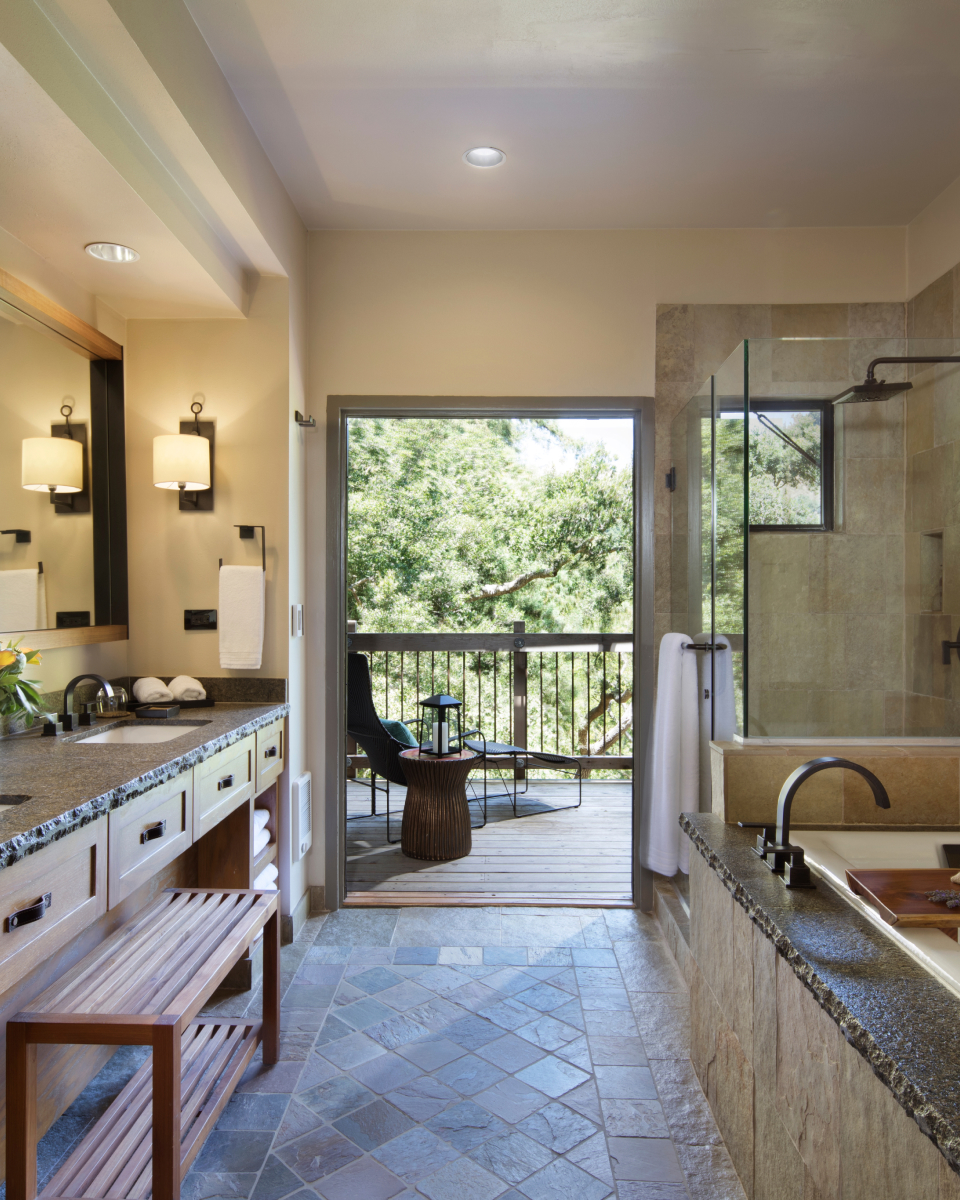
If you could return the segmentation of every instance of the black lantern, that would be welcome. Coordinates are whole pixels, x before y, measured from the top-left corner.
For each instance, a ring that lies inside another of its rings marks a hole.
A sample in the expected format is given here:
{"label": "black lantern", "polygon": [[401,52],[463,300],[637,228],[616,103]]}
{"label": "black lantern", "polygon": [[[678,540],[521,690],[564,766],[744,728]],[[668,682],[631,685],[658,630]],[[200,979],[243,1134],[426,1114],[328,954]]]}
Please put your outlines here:
{"label": "black lantern", "polygon": [[[421,719],[420,741],[422,754],[429,754],[440,757],[459,754],[461,747],[461,721],[460,714],[461,702],[449,695],[437,694],[420,702],[423,712]],[[451,735],[451,726],[454,716],[456,720],[456,735]]]}

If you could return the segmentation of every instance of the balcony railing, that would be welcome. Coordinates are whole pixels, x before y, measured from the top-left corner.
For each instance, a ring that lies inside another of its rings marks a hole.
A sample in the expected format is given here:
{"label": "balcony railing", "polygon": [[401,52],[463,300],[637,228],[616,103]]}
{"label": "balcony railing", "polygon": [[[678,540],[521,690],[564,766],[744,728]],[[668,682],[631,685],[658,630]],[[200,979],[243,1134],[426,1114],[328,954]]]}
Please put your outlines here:
{"label": "balcony railing", "polygon": [[[364,633],[348,628],[348,650],[366,653],[370,660],[374,700],[379,715],[386,720],[420,717],[419,701],[441,690],[463,701],[463,728],[480,728],[489,740],[507,741],[533,752],[539,750],[578,757],[587,771],[632,769],[633,634],[623,633],[528,634],[519,621],[511,634],[455,633],[446,634]],[[352,766],[363,767],[367,761],[350,746]]]}

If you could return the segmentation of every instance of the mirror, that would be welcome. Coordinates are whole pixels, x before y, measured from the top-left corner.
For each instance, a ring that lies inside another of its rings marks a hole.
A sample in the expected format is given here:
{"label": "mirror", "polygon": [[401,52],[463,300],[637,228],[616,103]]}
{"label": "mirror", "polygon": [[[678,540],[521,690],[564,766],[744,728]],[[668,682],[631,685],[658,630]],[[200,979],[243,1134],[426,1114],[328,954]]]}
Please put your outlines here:
{"label": "mirror", "polygon": [[0,483],[0,638],[24,631],[50,630],[45,646],[104,640],[105,630],[98,636],[95,627],[126,625],[126,555],[122,361],[98,358],[35,315],[0,298],[0,422],[4,434]]}

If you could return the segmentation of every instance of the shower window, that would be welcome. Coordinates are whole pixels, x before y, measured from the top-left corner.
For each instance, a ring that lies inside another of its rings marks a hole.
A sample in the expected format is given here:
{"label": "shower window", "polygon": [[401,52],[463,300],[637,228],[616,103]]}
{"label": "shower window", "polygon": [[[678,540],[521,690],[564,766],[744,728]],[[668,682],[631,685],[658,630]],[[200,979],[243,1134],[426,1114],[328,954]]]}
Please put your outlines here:
{"label": "shower window", "polygon": [[833,529],[833,478],[834,410],[830,401],[756,398],[750,401],[749,455],[749,500],[751,532],[823,532]]}

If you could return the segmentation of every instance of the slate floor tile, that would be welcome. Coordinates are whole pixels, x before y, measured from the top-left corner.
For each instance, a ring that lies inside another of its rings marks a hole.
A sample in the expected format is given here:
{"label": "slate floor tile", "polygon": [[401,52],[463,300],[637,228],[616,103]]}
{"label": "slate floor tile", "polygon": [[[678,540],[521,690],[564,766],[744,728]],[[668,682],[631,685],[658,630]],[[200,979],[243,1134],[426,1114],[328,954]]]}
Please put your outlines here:
{"label": "slate floor tile", "polygon": [[502,916],[501,925],[501,944],[519,945],[524,944],[539,946],[584,946],[582,926],[578,918],[567,918],[555,916],[532,916],[516,915],[512,910]]}
{"label": "slate floor tile", "polygon": [[558,1098],[589,1079],[589,1074],[551,1055],[517,1073],[517,1078],[554,1099]]}
{"label": "slate floor tile", "polygon": [[545,1095],[514,1077],[508,1077],[479,1094],[474,1098],[498,1116],[512,1124],[522,1120],[544,1104],[547,1099]]}
{"label": "slate floor tile", "polygon": [[277,1157],[307,1183],[313,1183],[325,1176],[334,1173],[355,1159],[360,1157],[362,1153],[355,1144],[328,1124],[277,1150]]}
{"label": "slate floor tile", "polygon": [[458,1150],[421,1126],[417,1127],[376,1149],[372,1156],[385,1165],[389,1170],[409,1183],[414,1183],[422,1177],[430,1174],[444,1164],[459,1157]]}
{"label": "slate floor tile", "polygon": [[456,989],[445,993],[446,999],[470,1011],[475,1012],[494,1004],[502,999],[497,991],[478,980],[473,980]]}
{"label": "slate floor tile", "polygon": [[651,1062],[651,1068],[665,1117],[675,1143],[694,1145],[722,1145],[722,1139],[691,1063],[686,1060],[655,1060]]}
{"label": "slate floor tile", "polygon": [[322,1123],[322,1119],[314,1112],[294,1099],[290,1103],[274,1141],[274,1146],[280,1146],[318,1128]]}
{"label": "slate floor tile", "polygon": [[264,1165],[251,1196],[251,1200],[279,1200],[302,1187],[301,1179],[275,1156],[271,1154]]}
{"label": "slate floor tile", "polygon": [[585,1036],[558,1048],[555,1052],[558,1057],[588,1072],[592,1072],[592,1064]]}
{"label": "slate floor tile", "polygon": [[509,1033],[478,1049],[476,1054],[506,1071],[516,1071],[542,1058],[545,1052],[531,1043]]}
{"label": "slate floor tile", "polygon": [[599,1132],[592,1137],[586,1140],[567,1153],[566,1158],[579,1167],[599,1179],[609,1187],[613,1188],[614,1182],[610,1159],[608,1154],[607,1143],[604,1133]]}
{"label": "slate floor tile", "polygon": [[622,1036],[635,1037],[639,1036],[637,1025],[632,1013],[626,1012],[596,1011],[584,1012],[584,1023],[586,1033],[591,1036]]}
{"label": "slate floor tile", "polygon": [[303,1064],[303,1068],[297,1084],[297,1091],[303,1091],[308,1090],[333,1077],[338,1074],[338,1070],[333,1064],[317,1054],[312,1054],[308,1060]]}
{"label": "slate floor tile", "polygon": [[617,1192],[620,1200],[690,1200],[689,1192],[683,1184],[675,1183],[618,1181]]}
{"label": "slate floor tile", "polygon": [[290,1099],[288,1095],[277,1093],[239,1093],[232,1097],[218,1120],[217,1129],[224,1130],[275,1130],[279,1128]]}
{"label": "slate floor tile", "polygon": [[431,1200],[491,1200],[503,1192],[503,1182],[467,1158],[459,1158],[419,1181],[418,1188]]}
{"label": "slate floor tile", "polygon": [[413,1018],[412,1013],[405,1014],[393,1014],[389,1019],[368,1027],[365,1032],[368,1036],[388,1050],[394,1050],[420,1038],[427,1032],[427,1027]]}
{"label": "slate floor tile", "polygon": [[663,993],[658,995],[638,994],[632,995],[634,1013],[640,1034],[646,1046],[649,1057],[661,1059],[689,1059],[691,1038],[688,996]]}
{"label": "slate floor tile", "polygon": [[329,945],[338,947],[351,946],[389,946],[398,922],[399,913],[395,910],[366,910],[341,908],[326,917],[314,942],[315,946]]}
{"label": "slate floor tile", "polygon": [[369,1151],[407,1131],[413,1124],[409,1117],[383,1099],[378,1099],[370,1104],[334,1122],[334,1127],[364,1150]]}
{"label": "slate floor tile", "polygon": [[299,966],[294,980],[300,984],[323,985],[339,985],[344,972],[344,964],[325,964],[306,959]]}
{"label": "slate floor tile", "polygon": [[615,1179],[642,1180],[680,1183],[685,1180],[674,1144],[669,1138],[613,1137],[608,1137],[608,1148]]}
{"label": "slate floor tile", "polygon": [[553,1157],[550,1151],[523,1133],[514,1131],[489,1140],[469,1153],[469,1157],[480,1166],[509,1183],[516,1184],[547,1165]]}
{"label": "slate floor tile", "polygon": [[592,1076],[584,1084],[565,1095],[564,1102],[570,1107],[579,1112],[598,1125],[602,1123],[602,1116],[599,1097],[595,1080]]}
{"label": "slate floor tile", "polygon": [[344,965],[350,960],[351,946],[333,944],[325,945],[316,943],[309,947],[304,957],[304,961],[335,965]]}
{"label": "slate floor tile", "polygon": [[478,1011],[480,1015],[507,1030],[515,1030],[537,1019],[539,1012],[516,999],[508,997]]}
{"label": "slate floor tile", "polygon": [[572,949],[566,947],[534,946],[527,946],[527,963],[532,967],[566,966],[572,963]]}
{"label": "slate floor tile", "polygon": [[483,951],[483,961],[485,965],[504,965],[527,966],[527,951],[525,946],[515,947],[499,946],[497,947],[485,947]]}
{"label": "slate floor tile", "polygon": [[535,1010],[542,1012],[550,1012],[569,1003],[571,997],[568,993],[542,981],[524,991],[515,994],[515,999]]}
{"label": "slate floor tile", "polygon": [[318,1053],[325,1059],[334,1064],[342,1070],[347,1070],[384,1053],[384,1047],[363,1033],[355,1032],[347,1036],[320,1047]]}
{"label": "slate floor tile", "polygon": [[[587,987],[614,987],[622,989],[624,984],[615,956],[612,951],[591,950],[592,954],[607,953],[614,961],[610,966],[590,965],[575,965],[575,972],[577,983],[580,988]],[[588,951],[581,951],[578,953],[588,953]]]}
{"label": "slate floor tile", "polygon": [[234,1174],[219,1172],[202,1172],[191,1170],[184,1178],[181,1189],[181,1200],[247,1200],[258,1178],[255,1173]]}
{"label": "slate floor tile", "polygon": [[441,945],[438,958],[438,962],[445,965],[484,966],[484,957],[483,948],[478,946],[459,946]]}
{"label": "slate floor tile", "polygon": [[583,1011],[614,1011],[631,1012],[630,1000],[625,989],[621,988],[599,987],[581,987],[580,992],[580,1003]]}
{"label": "slate floor tile", "polygon": [[409,979],[405,979],[397,985],[377,994],[379,1000],[400,1012],[404,1012],[421,1004],[427,1003],[434,997],[432,992]]}
{"label": "slate floor tile", "polygon": [[459,1058],[434,1072],[435,1077],[448,1086],[467,1096],[472,1096],[498,1082],[505,1077],[505,1072],[499,1068],[475,1055],[470,1054]]}
{"label": "slate floor tile", "polygon": [[553,1011],[552,1015],[557,1019],[574,1027],[580,1032],[584,1032],[586,1028],[584,1014],[580,1004],[579,998],[570,1001],[562,1007]]}
{"label": "slate floor tile", "polygon": [[375,994],[395,986],[401,982],[401,977],[383,966],[368,968],[357,974],[347,974],[347,978],[351,984],[369,995]]}
{"label": "slate floor tile", "polygon": [[315,1042],[315,1048],[319,1048],[331,1042],[350,1035],[354,1032],[353,1028],[341,1020],[336,1015],[330,1014],[326,1018],[321,1027]]}
{"label": "slate floor tile", "polygon": [[404,1183],[371,1158],[364,1157],[356,1160],[341,1170],[317,1183],[316,1190],[325,1200],[390,1200],[406,1189]]}
{"label": "slate floor tile", "polygon": [[460,1098],[455,1091],[431,1075],[424,1075],[385,1095],[387,1099],[416,1121],[424,1122],[444,1109],[451,1102]]}
{"label": "slate floor tile", "polygon": [[652,1074],[648,1067],[638,1067],[601,1065],[594,1068],[599,1095],[603,1098],[643,1099],[657,1099],[657,1093]]}
{"label": "slate floor tile", "polygon": [[585,967],[615,968],[619,977],[619,970],[615,952],[610,948],[584,948],[574,947],[571,952],[574,966],[578,968]]}
{"label": "slate floor tile", "polygon": [[357,1029],[364,1029],[386,1021],[397,1015],[390,1008],[371,997],[367,997],[337,1010],[337,1016],[343,1021]]}
{"label": "slate floor tile", "polygon": [[554,1051],[560,1046],[576,1040],[580,1035],[580,1030],[550,1016],[545,1016],[534,1022],[515,1031],[518,1036],[547,1051]]}
{"label": "slate floor tile", "polygon": [[391,947],[358,946],[351,948],[349,960],[350,966],[354,969],[364,966],[383,966],[392,964],[394,951]]}
{"label": "slate floor tile", "polygon": [[439,947],[415,946],[399,947],[395,950],[394,965],[434,965],[438,962]]}
{"label": "slate floor tile", "polygon": [[652,1099],[601,1099],[601,1107],[604,1119],[605,1130],[610,1136],[662,1138],[672,1136],[663,1110],[659,1101]]}
{"label": "slate floor tile", "polygon": [[611,1190],[606,1184],[564,1159],[557,1159],[549,1165],[519,1185],[519,1190],[531,1200],[602,1200],[610,1194]]}
{"label": "slate floor tile", "polygon": [[301,1103],[328,1121],[333,1121],[362,1106],[373,1101],[376,1097],[371,1091],[349,1076],[341,1075],[297,1096]]}
{"label": "slate floor tile", "polygon": [[464,985],[470,981],[470,977],[463,974],[450,966],[438,965],[434,967],[429,967],[417,977],[419,984],[437,994],[442,995]]}
{"label": "slate floor tile", "polygon": [[676,1149],[683,1171],[691,1200],[745,1200],[745,1193],[724,1145],[692,1146],[677,1144]]}
{"label": "slate floor tile", "polygon": [[327,1008],[304,1009],[282,1008],[281,1013],[280,1025],[283,1033],[317,1033],[323,1024],[328,1012]]}
{"label": "slate floor tile", "polygon": [[588,1044],[592,1060],[595,1065],[648,1066],[647,1055],[643,1041],[638,1037],[618,1037],[598,1035],[588,1037]]}
{"label": "slate floor tile", "polygon": [[255,1061],[245,1071],[237,1090],[243,1092],[292,1093],[296,1088],[303,1066],[302,1062],[281,1062],[267,1066]]}
{"label": "slate floor tile", "polygon": [[597,1131],[596,1125],[585,1117],[560,1102],[554,1101],[520,1122],[516,1127],[548,1149],[560,1154],[565,1154],[583,1141],[593,1136]]}
{"label": "slate floor tile", "polygon": [[286,1008],[296,1010],[325,1009],[329,1008],[333,1000],[336,989],[335,985],[321,985],[307,984],[298,982],[291,985],[284,994],[283,1001]]}
{"label": "slate floor tile", "polygon": [[513,995],[530,987],[536,982],[535,978],[528,970],[513,966],[505,966],[495,971],[484,979],[485,984],[506,995]]}
{"label": "slate floor tile", "polygon": [[412,1042],[397,1048],[397,1053],[414,1063],[424,1071],[435,1071],[465,1054],[465,1050],[441,1034],[428,1034]]}
{"label": "slate floor tile", "polygon": [[[501,931],[502,920],[499,908],[492,906],[481,908],[462,909],[450,908],[423,908],[407,907],[401,910],[394,940],[396,945],[432,945],[497,946],[502,944]],[[511,939],[510,945],[524,944]]]}
{"label": "slate floor tile", "polygon": [[445,1028],[451,1024],[462,1019],[463,1015],[462,1010],[440,997],[436,997],[432,1000],[413,1009],[407,1011],[405,1015],[408,1019],[413,1020],[425,1028],[434,1032]]}
{"label": "slate floor tile", "polygon": [[389,1053],[361,1064],[351,1070],[351,1074],[364,1086],[381,1095],[403,1085],[422,1073],[417,1066],[396,1054]]}
{"label": "slate floor tile", "polygon": [[222,1172],[234,1174],[259,1172],[267,1156],[273,1137],[272,1132],[243,1130],[223,1130],[215,1129],[209,1135],[196,1161],[196,1170],[200,1172]]}
{"label": "slate floor tile", "polygon": [[491,1112],[470,1100],[464,1100],[460,1104],[450,1107],[424,1123],[427,1128],[462,1152],[467,1152],[491,1137],[506,1131],[506,1125]]}
{"label": "slate floor tile", "polygon": [[444,1030],[444,1035],[465,1049],[472,1051],[495,1040],[501,1036],[503,1031],[500,1027],[485,1019],[477,1016],[473,1016],[464,1018],[449,1025]]}
{"label": "slate floor tile", "polygon": [[355,1002],[364,999],[367,994],[363,989],[355,986],[348,980],[344,979],[338,986],[333,1003],[333,1007],[338,1009]]}

